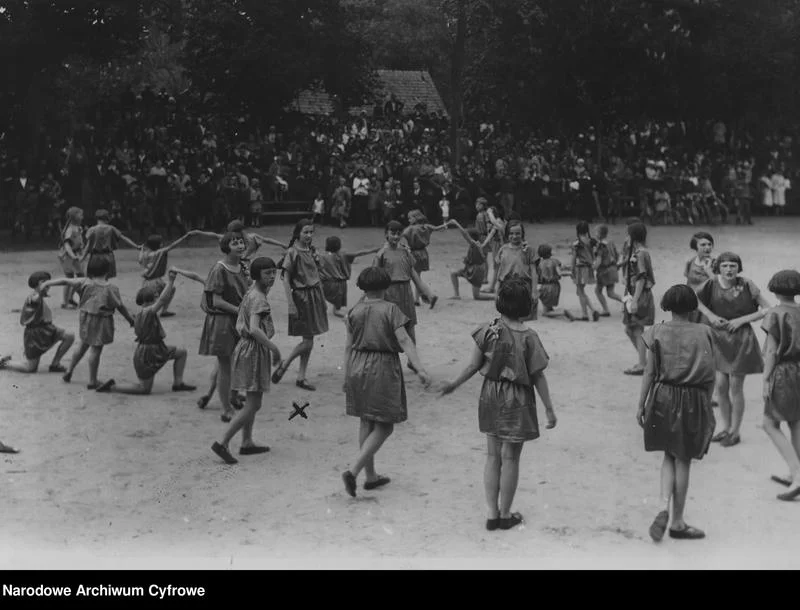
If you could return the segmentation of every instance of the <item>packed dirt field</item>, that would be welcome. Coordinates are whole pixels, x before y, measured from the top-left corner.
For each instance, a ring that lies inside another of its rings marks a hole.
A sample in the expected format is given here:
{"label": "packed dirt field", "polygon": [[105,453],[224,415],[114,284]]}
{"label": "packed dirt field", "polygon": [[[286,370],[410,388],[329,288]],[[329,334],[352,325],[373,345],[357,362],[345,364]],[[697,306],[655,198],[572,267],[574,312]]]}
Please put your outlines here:
{"label": "packed dirt field", "polygon": [[[747,406],[741,444],[727,449],[717,445],[693,468],[686,519],[707,532],[706,540],[651,542],[646,531],[658,509],[660,454],[646,454],[635,414],[641,379],[621,374],[637,358],[622,329],[620,306],[612,303],[612,317],[588,324],[545,318],[532,322],[551,358],[547,373],[559,423],[525,446],[515,508],[527,518],[524,527],[487,533],[482,480],[486,445],[476,423],[480,376],[441,400],[408,377],[409,421],[398,426],[377,457],[378,472],[392,477],[390,486],[351,498],[346,495],[339,475],[356,456],[358,421],[345,415],[342,381],[345,327],[330,315],[330,332],[317,340],[307,378],[319,388],[314,393],[295,388],[296,362],[266,397],[256,421],[256,440],[271,445],[272,451],[227,467],[209,448],[224,430],[216,397],[203,412],[195,406],[215,362],[197,354],[203,319],[200,284],[179,277],[173,309],[179,315],[164,321],[168,343],[189,348],[186,382],[200,387],[194,394],[171,394],[171,365],[157,376],[153,395],[145,397],[100,394],[87,390],[88,367],[84,359],[69,385],[46,371],[33,376],[0,371],[0,440],[22,450],[18,455],[0,454],[3,517],[0,521],[0,568],[74,568],[429,567],[653,568],[676,567],[800,567],[800,505],[775,500],[781,489],[769,480],[771,474],[786,474],[786,468],[762,430],[761,376],[748,377],[745,386]],[[420,308],[419,353],[435,380],[453,379],[467,362],[473,328],[496,315],[492,302],[473,302],[468,285],[461,283],[462,301],[452,301],[449,272],[460,267],[467,246],[456,230],[432,236],[431,272],[422,276],[441,297],[435,309]],[[800,219],[757,219],[754,227],[712,227],[717,253],[731,249],[742,256],[745,275],[764,290],[773,271],[797,265]],[[37,269],[61,275],[54,250],[0,253],[0,353],[22,358],[22,330],[17,312],[28,293],[27,276]],[[693,227],[649,228],[658,300],[668,286],[681,281]],[[103,351],[99,379],[133,380],[133,330],[118,316],[115,343]],[[169,255],[171,264],[205,275],[220,253],[213,241],[194,239]],[[551,243],[556,257],[567,263],[573,224],[526,225],[529,244]],[[134,250],[118,251],[118,285],[131,312],[141,280]],[[317,228],[316,246],[333,233],[341,235],[345,251],[381,245],[382,230]],[[286,335],[286,299],[280,284],[270,294],[279,348],[287,356],[296,341]],[[48,301],[57,325],[77,333],[78,313],[60,309],[61,289],[54,289]],[[571,281],[563,281],[562,303],[575,311],[578,302]],[[308,419],[289,419],[293,401],[309,400]],[[259,233],[288,242],[290,226],[260,228]],[[611,226],[611,238],[621,247],[625,225]],[[351,305],[360,297],[353,279],[348,290]],[[363,257],[354,264],[353,278],[372,258]],[[261,253],[279,258],[277,249],[262,248]]]}

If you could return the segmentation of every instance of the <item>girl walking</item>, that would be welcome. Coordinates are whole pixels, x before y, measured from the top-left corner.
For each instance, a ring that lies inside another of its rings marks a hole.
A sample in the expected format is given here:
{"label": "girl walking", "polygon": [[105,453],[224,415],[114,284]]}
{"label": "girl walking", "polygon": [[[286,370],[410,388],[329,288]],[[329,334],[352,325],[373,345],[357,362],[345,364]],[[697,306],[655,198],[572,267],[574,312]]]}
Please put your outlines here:
{"label": "girl walking", "polygon": [[404,377],[398,352],[404,351],[423,384],[428,385],[430,380],[418,356],[414,342],[407,331],[410,321],[397,305],[384,299],[385,293],[392,283],[389,273],[382,268],[368,267],[360,273],[357,284],[364,293],[364,298],[349,311],[346,318],[347,336],[345,351],[346,372],[345,377],[346,413],[360,419],[359,438],[359,454],[349,469],[342,474],[345,490],[352,497],[356,497],[357,477],[363,469],[366,474],[364,489],[371,490],[389,484],[390,478],[376,474],[374,457],[394,430],[394,425],[406,421],[408,416]]}
{"label": "girl walking", "polygon": [[275,331],[267,296],[276,279],[277,268],[272,258],[260,257],[254,260],[250,268],[253,283],[242,301],[237,315],[236,330],[241,337],[234,350],[232,361],[232,389],[246,393],[246,404],[233,420],[220,441],[212,444],[212,450],[228,464],[235,464],[239,461],[230,453],[229,442],[241,430],[243,435],[239,455],[255,455],[265,453],[271,449],[267,446],[258,446],[253,439],[253,427],[256,414],[262,406],[263,394],[270,389],[270,372],[272,359],[279,363],[281,359],[280,351],[272,341]]}
{"label": "girl walking", "polygon": [[[69,279],[85,277],[81,264],[84,246],[83,233],[83,223],[84,213],[82,209],[77,207],[70,207],[66,213],[66,222],[61,233],[59,244],[58,258],[65,276]],[[63,298],[62,309],[74,309],[78,306],[73,300],[74,288],[70,285],[65,285],[63,289]]]}
{"label": "girl walking", "polygon": [[619,275],[617,263],[619,255],[614,242],[608,239],[609,230],[607,225],[600,225],[597,229],[597,240],[595,245],[594,266],[596,274],[596,282],[595,293],[603,311],[599,315],[603,317],[609,317],[610,313],[606,299],[602,291],[606,290],[607,297],[622,304],[622,298],[615,292],[614,287],[619,281]]}
{"label": "girl walking", "polygon": [[[794,270],[785,270],[774,274],[767,287],[778,298],[778,305],[767,312],[761,327],[765,331],[763,392],[764,404],[764,429],[789,468],[789,477],[772,476],[772,480],[790,488],[777,496],[779,500],[790,501],[800,497],[800,306],[794,299],[800,292],[800,273]],[[790,433],[789,439],[784,435],[780,428],[782,422],[786,422]]]}
{"label": "girl walking", "polygon": [[133,248],[139,250],[141,246],[124,235],[115,227],[109,223],[109,214],[107,210],[99,209],[95,214],[97,224],[86,231],[86,246],[82,261],[88,257],[90,265],[93,260],[107,260],[109,270],[107,276],[108,280],[116,277],[116,263],[114,251],[118,248],[119,241],[125,242]]}
{"label": "girl walking", "polygon": [[625,375],[643,375],[646,364],[646,349],[642,339],[644,328],[654,324],[655,316],[655,309],[652,291],[655,281],[650,254],[646,247],[647,230],[643,223],[635,223],[628,226],[629,245],[627,251],[624,274],[625,280],[625,310],[623,314],[623,322],[626,334],[636,350],[638,355],[638,364],[624,371]]}
{"label": "girl walking", "polygon": [[571,252],[572,257],[571,261],[572,277],[576,287],[576,291],[582,311],[582,317],[576,319],[580,321],[589,321],[588,311],[591,311],[592,318],[595,322],[599,320],[600,315],[593,307],[585,291],[585,286],[595,284],[594,269],[594,252],[595,242],[591,237],[588,223],[583,221],[578,223],[576,227],[577,239],[572,245]]}
{"label": "girl walking", "polygon": [[524,442],[536,439],[540,436],[534,388],[544,403],[548,429],[554,428],[557,422],[544,372],[549,362],[548,356],[536,332],[522,322],[530,317],[532,298],[528,282],[515,278],[502,283],[496,299],[496,307],[501,316],[472,332],[474,343],[471,361],[457,379],[443,386],[441,395],[450,394],[479,371],[484,375],[478,408],[479,430],[487,436],[487,459],[484,472],[484,486],[488,512],[486,524],[487,530],[508,530],[523,522],[522,514],[510,512],[518,483],[520,458]]}
{"label": "girl walking", "polygon": [[667,290],[661,301],[661,309],[672,314],[672,319],[647,329],[643,338],[648,353],[637,413],[637,421],[644,430],[644,445],[647,452],[659,451],[664,453],[661,471],[661,501],[663,509],[656,517],[650,528],[650,535],[654,541],[660,541],[663,537],[671,516],[673,522],[668,534],[675,539],[699,539],[705,536],[702,531],[687,524],[684,519],[684,511],[688,490],[691,461],[701,459],[707,453],[715,425],[711,399],[715,377],[714,342],[709,327],[690,322],[690,315],[697,307],[698,301],[694,291],[686,285],[676,285]]}
{"label": "girl walking", "polygon": [[457,228],[467,242],[469,248],[463,261],[464,267],[460,270],[451,272],[450,276],[454,291],[454,295],[451,299],[460,299],[459,288],[459,277],[467,280],[471,286],[474,300],[495,300],[493,295],[482,293],[480,289],[487,275],[487,259],[486,250],[494,236],[496,229],[492,230],[481,242],[479,233],[477,229],[465,229],[454,219],[447,223]]}
{"label": "girl walking", "polygon": [[[163,246],[163,238],[156,234],[150,236],[141,248],[138,259],[139,265],[144,268],[142,288],[152,288],[158,299],[166,286],[163,278],[167,274],[168,266],[168,253],[196,233],[194,231],[190,231],[166,247]],[[168,298],[159,308],[161,318],[174,317],[174,312],[167,311],[172,300]]]}
{"label": "girl walking", "polygon": [[[448,226],[446,222],[442,225],[436,226],[429,224],[427,219],[423,213],[418,210],[411,210],[408,215],[409,225],[403,232],[403,236],[409,248],[414,259],[414,269],[421,279],[422,273],[430,270],[429,254],[427,249],[430,244],[431,233],[446,230]],[[417,293],[415,299],[415,305],[419,305],[419,293]]]}
{"label": "girl walking", "polygon": [[315,392],[316,388],[306,380],[307,369],[314,343],[314,337],[326,333],[328,329],[327,308],[320,277],[319,268],[320,260],[319,255],[313,245],[314,227],[312,221],[305,219],[296,224],[288,249],[280,264],[282,277],[289,310],[288,331],[289,336],[302,338],[301,342],[296,346],[285,361],[280,363],[272,376],[272,382],[278,384],[293,361],[299,357],[300,363],[296,387]]}
{"label": "girl walking", "polygon": [[352,264],[358,257],[379,252],[379,247],[362,250],[352,253],[348,253],[341,250],[341,239],[336,236],[331,236],[326,239],[325,252],[319,254],[319,271],[322,283],[323,292],[326,300],[333,305],[333,314],[338,317],[345,318],[341,310],[347,306],[347,283],[351,276],[351,270]]}

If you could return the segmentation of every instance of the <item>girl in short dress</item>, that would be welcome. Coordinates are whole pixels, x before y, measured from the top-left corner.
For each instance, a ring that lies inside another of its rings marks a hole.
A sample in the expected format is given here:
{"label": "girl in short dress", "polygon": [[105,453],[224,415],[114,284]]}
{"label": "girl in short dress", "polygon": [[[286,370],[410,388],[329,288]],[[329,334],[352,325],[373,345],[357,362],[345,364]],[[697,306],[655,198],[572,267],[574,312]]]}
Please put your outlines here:
{"label": "girl in short dress", "polygon": [[599,315],[603,317],[609,317],[610,313],[606,299],[602,290],[606,290],[608,298],[622,303],[622,297],[615,292],[614,287],[619,281],[619,275],[617,263],[619,258],[619,254],[613,241],[608,240],[609,229],[607,225],[600,225],[597,229],[597,241],[595,245],[594,265],[596,276],[596,282],[595,293],[603,311]]}
{"label": "girl in short dress", "polygon": [[451,272],[450,276],[454,291],[454,296],[450,298],[456,300],[460,299],[459,288],[459,278],[467,279],[472,288],[472,292],[474,300],[494,300],[494,296],[482,293],[480,289],[487,275],[487,261],[486,250],[494,236],[496,229],[492,229],[488,235],[481,241],[478,229],[465,229],[454,219],[447,223],[457,228],[468,243],[468,250],[463,261],[464,267],[457,271]]}
{"label": "girl in short dress", "polygon": [[624,269],[625,287],[623,322],[626,334],[636,350],[639,357],[638,365],[623,371],[627,375],[643,375],[646,364],[646,349],[642,339],[644,328],[653,325],[655,320],[655,307],[652,291],[655,281],[650,254],[646,247],[647,230],[643,223],[635,223],[628,226],[629,245]]}
{"label": "girl in short dress", "polygon": [[532,299],[532,306],[525,321],[536,320],[538,316],[538,278],[533,251],[525,242],[525,236],[524,227],[521,222],[510,222],[506,225],[507,237],[507,243],[502,246],[498,254],[496,278],[501,284],[506,281],[517,278],[527,283]]}
{"label": "girl in short dress", "polygon": [[288,335],[302,338],[301,342],[296,346],[285,361],[279,364],[272,376],[272,382],[278,384],[293,361],[299,357],[300,363],[296,387],[313,392],[317,388],[309,383],[306,378],[308,364],[314,344],[314,337],[326,333],[328,329],[327,308],[319,272],[319,255],[313,245],[314,226],[311,220],[301,220],[295,226],[288,250],[279,265],[287,298],[289,318],[288,323]]}
{"label": "girl in short dress", "polygon": [[[764,429],[789,468],[789,477],[772,476],[772,480],[790,488],[787,492],[778,495],[779,500],[790,501],[800,497],[800,307],[794,299],[800,292],[800,273],[794,270],[785,270],[777,273],[769,280],[768,289],[778,298],[778,305],[767,312],[761,327],[765,332],[763,394],[765,404],[764,411]],[[787,438],[780,429],[781,422],[787,422],[791,438]]]}
{"label": "girl in short dress", "polygon": [[[448,229],[447,223],[437,226],[429,224],[427,219],[421,211],[417,210],[411,210],[408,215],[409,225],[403,232],[403,236],[409,248],[414,259],[414,269],[421,279],[422,273],[430,270],[429,254],[427,249],[430,244],[430,240],[432,232],[437,232]],[[415,305],[419,305],[419,293],[416,293]]]}
{"label": "girl in short dress", "polygon": [[118,287],[108,282],[108,275],[111,269],[111,263],[107,257],[95,256],[87,264],[87,279],[75,279],[65,280],[72,284],[80,298],[79,344],[74,353],[69,367],[63,377],[64,382],[69,383],[75,369],[85,354],[89,351],[90,380],[87,389],[96,390],[101,384],[98,380],[98,370],[103,347],[114,342],[114,313],[118,310],[133,328],[135,321],[123,304]]}
{"label": "girl in short dress", "polygon": [[668,533],[672,539],[699,539],[705,536],[702,531],[686,524],[684,520],[684,510],[688,492],[691,461],[702,459],[708,451],[715,424],[711,400],[715,377],[714,342],[711,330],[706,326],[691,322],[688,315],[697,308],[698,301],[695,292],[687,285],[676,285],[667,290],[661,301],[661,309],[672,314],[672,319],[649,328],[643,338],[647,351],[647,363],[641,389],[636,419],[644,431],[644,445],[647,452],[665,452],[661,469],[661,499],[663,510],[658,513],[650,528],[650,536],[657,542],[662,539],[670,519],[671,508],[672,525]]}
{"label": "girl in short dress", "polygon": [[426,385],[431,382],[419,358],[413,341],[407,331],[410,320],[397,305],[384,299],[385,292],[392,282],[390,275],[384,268],[368,267],[360,273],[357,284],[365,293],[364,298],[349,311],[346,318],[347,336],[345,351],[345,378],[346,414],[360,418],[359,441],[360,452],[350,468],[342,474],[345,490],[352,497],[356,496],[357,478],[362,469],[366,472],[365,490],[375,489],[390,483],[390,478],[376,474],[374,456],[393,431],[394,425],[407,420],[407,405],[404,380],[399,352],[404,351],[421,381]]}
{"label": "girl in short dress", "polygon": [[[157,299],[166,286],[164,279],[168,269],[168,252],[178,246],[187,239],[196,233],[190,231],[172,243],[167,246],[163,246],[163,238],[156,234],[149,237],[141,248],[138,260],[139,264],[144,270],[142,275],[143,279],[142,288],[152,288],[155,292]],[[167,311],[171,300],[170,298],[159,306],[160,315],[164,318],[174,316],[174,312]]]}
{"label": "girl in short dress", "polygon": [[[560,261],[552,257],[552,247],[548,244],[543,244],[538,247],[536,265],[539,287],[539,298],[544,310],[542,314],[548,317],[556,317],[562,314],[555,309],[559,304],[561,289],[560,278],[571,273],[563,269]],[[575,321],[574,316],[565,308],[563,314],[570,321]]]}
{"label": "girl in short dress", "polygon": [[[66,213],[66,222],[60,237],[58,257],[66,278],[81,278],[85,276],[81,264],[84,246],[83,235],[83,223],[84,213],[82,209],[77,207],[70,207]],[[78,306],[73,300],[73,289],[71,285],[65,285],[63,291],[63,298],[62,309],[74,309]]]}
{"label": "girl in short dress", "polygon": [[698,292],[699,308],[712,327],[716,345],[717,378],[715,387],[723,429],[711,439],[727,447],[737,445],[741,440],[739,434],[745,407],[743,388],[746,375],[763,373],[763,359],[751,323],[762,319],[771,305],[753,282],[739,275],[743,269],[740,256],[730,252],[724,252],[717,258],[714,268],[715,278],[707,280]]}
{"label": "girl in short dress", "polygon": [[[271,238],[263,236],[253,232],[247,233],[245,225],[241,220],[234,220],[229,222],[226,228],[226,232],[231,233],[237,233],[242,235],[245,242],[245,249],[240,259],[240,265],[245,275],[249,281],[249,266],[251,259],[261,246],[265,244],[272,245],[280,248],[286,250],[287,246],[283,243]],[[212,237],[218,241],[224,235],[212,232],[195,230],[192,233],[197,236]]]}
{"label": "girl in short dress", "polygon": [[519,462],[524,441],[536,440],[540,436],[534,388],[544,403],[548,429],[554,428],[557,421],[553,408],[544,371],[548,365],[549,358],[536,332],[522,322],[529,317],[532,301],[529,284],[518,277],[501,283],[495,306],[501,317],[482,325],[471,334],[474,342],[471,361],[458,378],[442,387],[442,396],[451,393],[480,371],[484,378],[479,400],[478,417],[480,431],[487,435],[487,460],[484,472],[484,484],[488,510],[486,530],[510,529],[523,522],[522,514],[510,512],[519,477]]}
{"label": "girl in short dress", "polygon": [[89,262],[100,259],[108,261],[109,270],[108,279],[116,277],[116,264],[114,252],[118,247],[120,240],[136,249],[140,249],[140,245],[131,240],[123,234],[115,227],[109,224],[109,213],[103,209],[98,209],[95,214],[97,224],[86,231],[86,246],[83,259],[89,258]]}
{"label": "girl in short dress", "polygon": [[[714,243],[713,237],[708,232],[698,232],[693,235],[690,241],[690,248],[695,251],[695,255],[687,261],[684,270],[687,285],[697,292],[703,286],[707,280],[711,279],[715,276],[713,271],[714,261],[712,254]],[[692,322],[704,322],[701,312],[697,310],[692,313]]]}
{"label": "girl in short dress", "polygon": [[[415,327],[417,323],[417,319],[412,288],[412,281],[418,289],[424,291],[425,287],[414,268],[414,260],[408,247],[401,243],[403,226],[397,221],[390,221],[386,227],[386,243],[378,252],[373,261],[373,266],[386,270],[390,277],[391,283],[385,291],[384,299],[398,306],[400,310],[409,320],[406,326],[407,334],[416,345]],[[413,363],[409,360],[409,367],[413,370]],[[429,301],[433,301],[433,295],[429,295]]]}
{"label": "girl in short dress", "polygon": [[178,272],[175,268],[168,271],[168,283],[159,291],[155,285],[143,286],[136,295],[136,302],[142,309],[134,316],[134,329],[137,344],[133,358],[134,369],[139,382],[135,384],[118,384],[112,379],[97,387],[97,392],[109,392],[133,395],[149,395],[152,390],[155,376],[170,360],[174,361],[173,371],[174,375],[172,392],[193,392],[197,387],[185,384],[183,378],[188,356],[187,350],[165,345],[165,333],[158,314],[167,307],[175,292],[174,282]]}
{"label": "girl in short dress", "polygon": [[583,221],[578,223],[576,227],[577,239],[571,246],[571,260],[572,278],[574,282],[582,313],[582,317],[576,320],[583,321],[589,321],[589,310],[592,315],[591,319],[595,322],[599,320],[600,315],[593,307],[585,291],[585,286],[595,284],[594,269],[594,254],[595,242],[591,237],[588,223]]}
{"label": "girl in short dress", "polygon": [[347,283],[351,276],[351,265],[359,257],[378,252],[380,247],[358,251],[353,253],[348,253],[341,250],[341,239],[336,236],[331,236],[326,239],[326,250],[319,255],[319,270],[325,300],[333,305],[333,315],[343,318],[342,308],[347,306]]}
{"label": "girl in short dress", "polygon": [[491,250],[492,254],[491,259],[493,266],[493,271],[491,278],[488,282],[488,286],[485,292],[493,294],[496,288],[498,279],[497,275],[499,266],[499,254],[502,247],[507,239],[506,223],[503,210],[495,206],[491,206],[487,211],[488,224],[487,229],[490,230],[493,228],[497,230],[491,244]]}
{"label": "girl in short dress", "polygon": [[18,364],[11,362],[11,356],[0,357],[0,368],[25,373],[37,373],[41,357],[55,345],[59,346],[48,370],[52,373],[63,373],[67,371],[60,362],[74,342],[74,335],[54,325],[52,319],[52,312],[45,302],[49,288],[65,284],[65,280],[52,280],[50,274],[44,271],[36,271],[28,278],[28,286],[34,291],[26,298],[21,311],[20,322],[25,328],[23,336],[23,350],[26,361]]}
{"label": "girl in short dress", "polygon": [[256,445],[252,437],[255,416],[262,406],[263,394],[270,389],[270,372],[272,359],[279,363],[281,359],[280,351],[272,341],[275,331],[267,296],[275,281],[277,270],[275,262],[268,257],[260,257],[254,260],[250,268],[253,283],[242,301],[237,315],[236,330],[241,337],[234,350],[232,362],[232,389],[246,393],[246,404],[233,420],[221,440],[212,444],[212,450],[228,464],[235,464],[239,461],[231,454],[228,445],[238,431],[242,429],[242,441],[239,455],[255,455],[268,452],[270,447]]}
{"label": "girl in short dress", "polygon": [[243,272],[240,263],[241,256],[245,249],[245,242],[241,233],[225,233],[219,241],[220,249],[226,256],[213,265],[207,277],[201,306],[206,315],[201,336],[199,354],[216,357],[217,363],[215,377],[219,399],[223,407],[222,422],[230,422],[233,414],[230,401],[231,359],[238,337],[235,326],[238,309],[249,283]]}

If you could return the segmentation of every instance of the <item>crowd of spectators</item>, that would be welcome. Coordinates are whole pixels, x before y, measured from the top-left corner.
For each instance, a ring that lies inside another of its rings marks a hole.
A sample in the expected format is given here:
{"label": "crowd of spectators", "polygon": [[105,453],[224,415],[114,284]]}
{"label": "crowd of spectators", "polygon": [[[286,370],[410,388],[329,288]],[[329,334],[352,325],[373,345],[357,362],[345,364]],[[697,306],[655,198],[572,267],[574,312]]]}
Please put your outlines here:
{"label": "crowd of spectators", "polygon": [[258,125],[249,115],[230,122],[203,114],[162,91],[157,93],[147,86],[138,96],[130,89],[114,104],[102,104],[91,113],[86,123],[62,139],[43,132],[34,161],[28,167],[8,145],[13,138],[0,138],[0,209],[5,227],[30,236],[35,230],[56,235],[67,207],[82,206],[88,217],[99,208],[107,209],[117,227],[145,235],[157,228],[180,232],[192,228],[218,228],[236,216],[257,227],[265,215],[292,201],[311,210],[316,200],[322,221],[341,225],[379,225],[414,208],[422,209],[433,223],[439,219],[444,201],[453,216],[469,223],[476,198],[484,196],[506,214],[514,212],[531,221],[554,217],[613,218],[630,213],[643,214],[654,222],[705,222],[734,213],[738,222],[749,222],[753,205],[782,211],[796,171],[793,140],[789,135],[756,142],[733,133],[722,123],[689,128],[684,122],[619,124],[600,133],[590,126],[582,133],[556,137],[538,133],[521,134],[499,121],[476,122],[458,130],[458,163],[451,166],[453,141],[448,119],[419,105],[408,110],[393,95],[360,115],[314,117],[288,114],[274,124]]}

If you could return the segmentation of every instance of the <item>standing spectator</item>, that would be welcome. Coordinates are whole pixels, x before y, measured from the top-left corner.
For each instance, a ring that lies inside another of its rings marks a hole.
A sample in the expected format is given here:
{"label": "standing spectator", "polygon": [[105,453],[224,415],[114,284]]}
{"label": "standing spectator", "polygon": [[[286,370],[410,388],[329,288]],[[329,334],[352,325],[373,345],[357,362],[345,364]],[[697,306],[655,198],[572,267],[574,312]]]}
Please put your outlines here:
{"label": "standing spectator", "polygon": [[351,216],[354,224],[361,225],[367,224],[366,221],[367,217],[370,189],[370,181],[366,176],[364,169],[360,168],[356,170],[356,175],[353,181],[352,191],[353,195]]}

